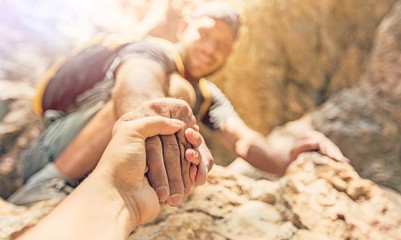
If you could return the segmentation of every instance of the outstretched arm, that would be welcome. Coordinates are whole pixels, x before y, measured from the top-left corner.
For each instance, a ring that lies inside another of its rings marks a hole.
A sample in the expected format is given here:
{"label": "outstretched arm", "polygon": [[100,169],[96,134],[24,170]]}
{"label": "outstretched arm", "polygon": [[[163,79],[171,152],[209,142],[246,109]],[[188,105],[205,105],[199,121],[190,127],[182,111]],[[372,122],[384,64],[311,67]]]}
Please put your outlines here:
{"label": "outstretched arm", "polygon": [[113,87],[112,99],[114,103],[114,111],[117,119],[126,113],[131,111],[146,101],[158,98],[167,97],[168,87],[168,80],[165,72],[161,65],[151,60],[139,58],[133,58],[121,64],[121,65],[116,72],[116,82],[114,88]]}
{"label": "outstretched arm", "polygon": [[[238,117],[231,117],[220,127],[220,131],[223,137],[227,140],[234,150],[237,155],[238,155],[255,167],[268,172],[281,176],[284,174],[287,167],[300,153],[308,151],[318,151],[323,154],[340,161],[347,162],[349,161],[335,144],[322,134],[316,131],[307,130],[299,137],[293,140],[290,147],[291,151],[284,153],[269,147],[265,138],[259,133],[250,128]],[[283,142],[283,144],[288,144],[291,142]],[[283,146],[286,150],[289,146]]]}
{"label": "outstretched arm", "polygon": [[182,128],[183,122],[173,119],[156,116],[132,120],[125,119],[117,122],[114,128],[113,136],[98,165],[90,176],[70,195],[36,226],[23,235],[20,239],[126,239],[136,225],[141,224],[154,218],[158,213],[160,208],[157,196],[145,177],[146,167],[145,139],[152,136],[173,134]]}
{"label": "outstretched arm", "polygon": [[[167,99],[161,102],[156,99],[167,96],[171,92],[169,80],[163,67],[158,63],[151,60],[139,58],[134,58],[125,62],[117,69],[116,76],[116,84],[113,90],[113,99],[116,116],[120,116],[125,113],[134,109],[141,115],[139,117],[157,115],[182,120],[185,124],[182,130],[173,135],[159,136],[155,136],[147,139],[146,144],[148,149],[156,148],[163,150],[156,152],[152,150],[148,157],[150,161],[148,177],[151,185],[156,191],[160,201],[175,206],[181,203],[190,190],[193,184],[203,182],[193,178],[194,166],[191,166],[191,162],[201,159],[203,154],[194,155],[186,154],[187,150],[191,149],[198,153],[197,146],[191,145],[185,138],[185,132],[191,129],[198,130],[192,111],[188,104],[181,100],[180,104],[170,104],[172,100]],[[208,173],[204,171],[197,171],[199,176],[204,179]],[[148,104],[142,109],[136,108],[146,100]],[[181,152],[180,157],[173,154],[177,151]],[[204,165],[202,161],[199,170]]]}
{"label": "outstretched arm", "polygon": [[224,139],[226,139],[236,154],[257,168],[274,174],[283,175],[286,168],[289,163],[289,157],[273,151],[267,147],[267,144],[264,137],[259,133],[250,128],[238,117],[231,117],[225,121],[225,123],[219,128],[220,132]]}

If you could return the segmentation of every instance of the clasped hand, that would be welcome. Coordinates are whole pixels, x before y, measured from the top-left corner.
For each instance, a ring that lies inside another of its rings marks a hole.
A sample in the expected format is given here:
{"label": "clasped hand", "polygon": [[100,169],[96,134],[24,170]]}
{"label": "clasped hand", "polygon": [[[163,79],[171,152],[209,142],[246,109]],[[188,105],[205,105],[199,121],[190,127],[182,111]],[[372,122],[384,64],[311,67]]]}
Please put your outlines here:
{"label": "clasped hand", "polygon": [[[145,142],[146,161],[148,169],[146,174],[150,184],[154,188],[160,203],[166,203],[173,206],[179,205],[195,183],[198,184],[204,184],[208,170],[207,165],[210,168],[213,163],[213,159],[204,142],[202,137],[199,132],[199,128],[196,124],[196,120],[189,105],[184,101],[178,99],[168,98],[162,98],[149,101],[130,112],[122,116],[119,122],[124,121],[129,121],[151,116],[162,116],[168,118],[180,120],[182,123],[182,127],[177,132],[165,135],[159,134],[148,136]],[[202,152],[198,149],[203,145]]]}

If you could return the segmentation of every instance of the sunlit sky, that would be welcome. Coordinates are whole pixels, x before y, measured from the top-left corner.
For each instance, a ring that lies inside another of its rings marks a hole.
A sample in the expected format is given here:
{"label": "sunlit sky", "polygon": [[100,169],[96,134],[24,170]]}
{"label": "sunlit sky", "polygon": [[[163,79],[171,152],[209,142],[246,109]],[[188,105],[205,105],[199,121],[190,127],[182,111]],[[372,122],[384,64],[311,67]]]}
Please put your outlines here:
{"label": "sunlit sky", "polygon": [[137,25],[143,18],[153,2],[158,6],[152,9],[160,12],[157,14],[153,14],[153,18],[161,17],[168,4],[168,0],[147,1],[145,0],[123,0],[119,1],[111,0],[51,0],[3,0],[2,8],[5,21],[12,25],[14,19],[21,25],[28,27],[36,32],[47,35],[51,35],[53,31],[63,31],[66,35],[75,38],[85,38],[98,28],[109,31],[130,33],[131,29],[137,29],[141,27]]}
{"label": "sunlit sky", "polygon": [[[21,75],[35,78],[39,75],[54,61],[53,57],[64,55],[74,47],[87,41],[95,33],[101,31],[122,33],[135,38],[142,36],[159,23],[165,20],[167,10],[169,6],[169,0],[0,0],[0,78],[21,78]],[[38,73],[18,73],[20,65],[26,66]]]}

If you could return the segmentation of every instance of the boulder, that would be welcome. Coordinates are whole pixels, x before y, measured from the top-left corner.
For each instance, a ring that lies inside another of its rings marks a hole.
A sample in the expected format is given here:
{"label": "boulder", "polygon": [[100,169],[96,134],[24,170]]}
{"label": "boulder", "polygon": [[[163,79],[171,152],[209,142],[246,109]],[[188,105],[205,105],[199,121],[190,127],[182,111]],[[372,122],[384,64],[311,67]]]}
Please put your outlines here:
{"label": "boulder", "polygon": [[19,156],[23,149],[27,148],[34,139],[39,135],[43,128],[43,124],[40,118],[34,114],[30,107],[31,99],[34,93],[35,88],[31,85],[22,81],[12,81],[0,80],[0,107],[1,105],[0,117],[0,197],[6,198],[14,192],[22,184],[21,180],[18,165]]}
{"label": "boulder", "polygon": [[333,140],[351,160],[357,171],[364,177],[391,188],[401,191],[401,104],[401,4],[400,0],[378,27],[373,50],[370,56],[366,70],[361,77],[357,85],[350,89],[341,91],[322,106],[311,113],[311,123],[313,127],[323,132]]}
{"label": "boulder", "polygon": [[239,41],[223,71],[217,73],[212,79],[225,93],[246,123],[265,134],[269,133],[273,128],[289,121],[298,119],[304,114],[314,109],[342,89],[354,86],[365,69],[368,57],[372,49],[376,30],[383,18],[390,12],[396,0],[371,1],[361,0],[328,0],[324,1],[304,0],[276,0],[266,1],[226,0],[236,7],[241,15],[243,24],[240,34]]}

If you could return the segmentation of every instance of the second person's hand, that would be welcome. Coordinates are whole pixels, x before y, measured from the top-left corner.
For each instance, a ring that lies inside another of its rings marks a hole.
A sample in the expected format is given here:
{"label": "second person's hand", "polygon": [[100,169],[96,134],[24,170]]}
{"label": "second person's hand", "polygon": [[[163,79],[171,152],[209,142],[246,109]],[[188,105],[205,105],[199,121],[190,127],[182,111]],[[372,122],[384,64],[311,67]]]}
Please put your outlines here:
{"label": "second person's hand", "polygon": [[[201,184],[205,182],[207,171],[206,165],[203,160],[203,155],[207,155],[208,165],[209,169],[213,163],[211,155],[199,133],[199,128],[196,124],[196,120],[188,104],[182,100],[170,98],[162,98],[149,101],[122,117],[124,119],[136,119],[148,116],[162,116],[181,120],[184,124],[183,128],[175,134],[149,137],[146,141],[146,147],[148,170],[147,176],[151,185],[155,190],[161,203],[166,203],[172,206],[176,206],[183,202],[185,196],[188,194],[194,183]],[[202,154],[198,149],[202,144]]]}

